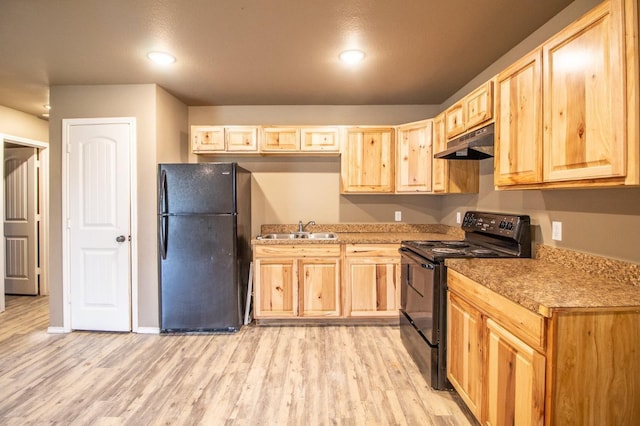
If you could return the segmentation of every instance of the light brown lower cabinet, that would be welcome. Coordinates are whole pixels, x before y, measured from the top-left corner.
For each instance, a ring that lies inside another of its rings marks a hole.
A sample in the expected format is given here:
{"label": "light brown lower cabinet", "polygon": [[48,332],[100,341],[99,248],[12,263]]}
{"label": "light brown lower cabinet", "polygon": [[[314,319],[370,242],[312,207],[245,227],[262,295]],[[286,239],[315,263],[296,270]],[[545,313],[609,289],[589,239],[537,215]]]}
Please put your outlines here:
{"label": "light brown lower cabinet", "polygon": [[636,425],[640,417],[640,307],[606,308],[602,307],[553,309],[544,316],[531,311],[450,269],[448,273],[447,366],[448,378],[477,419],[483,424],[496,426],[507,425]]}
{"label": "light brown lower cabinet", "polygon": [[298,244],[294,245],[254,245],[254,318],[259,319],[296,319],[311,318],[331,320],[335,318],[397,318],[400,298],[400,265],[399,244]]}
{"label": "light brown lower cabinet", "polygon": [[347,244],[345,248],[345,272],[344,276],[345,300],[345,316],[356,317],[397,317],[398,313],[400,297],[400,258],[398,244]]}
{"label": "light brown lower cabinet", "polygon": [[274,245],[254,246],[254,315],[256,319],[277,318],[314,317],[339,316],[341,311],[340,300],[340,246],[336,244],[315,245]]}

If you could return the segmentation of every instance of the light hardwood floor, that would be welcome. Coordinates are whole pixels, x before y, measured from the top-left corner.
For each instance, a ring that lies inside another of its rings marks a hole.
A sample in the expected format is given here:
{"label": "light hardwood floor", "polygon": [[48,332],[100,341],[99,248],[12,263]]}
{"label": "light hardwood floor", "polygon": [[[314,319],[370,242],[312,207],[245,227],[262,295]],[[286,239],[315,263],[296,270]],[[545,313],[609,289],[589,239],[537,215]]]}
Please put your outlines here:
{"label": "light hardwood floor", "polygon": [[405,424],[412,425],[465,425],[471,423],[457,404],[455,394],[430,390],[401,344],[396,326],[341,326],[319,327],[250,326],[233,335],[192,335],[168,336],[88,332],[75,332],[63,335],[48,334],[48,301],[46,297],[7,297],[7,312],[0,313],[0,425],[44,424],[227,425]]}

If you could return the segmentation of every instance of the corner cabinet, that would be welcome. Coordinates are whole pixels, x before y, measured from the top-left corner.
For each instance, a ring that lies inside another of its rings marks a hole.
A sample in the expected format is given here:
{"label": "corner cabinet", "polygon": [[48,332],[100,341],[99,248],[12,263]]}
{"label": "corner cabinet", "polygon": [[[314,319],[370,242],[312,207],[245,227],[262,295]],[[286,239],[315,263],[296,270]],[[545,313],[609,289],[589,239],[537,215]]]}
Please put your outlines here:
{"label": "corner cabinet", "polygon": [[358,128],[347,128],[341,162],[341,193],[345,194],[358,193],[394,193],[395,128]]}
{"label": "corner cabinet", "polygon": [[348,317],[397,317],[400,304],[400,263],[399,244],[347,244],[345,248],[345,271],[343,280],[345,292],[345,310],[344,315]]}
{"label": "corner cabinet", "polygon": [[395,193],[426,193],[431,192],[432,184],[432,138],[433,134],[432,127],[432,120],[427,120],[398,127],[398,138],[397,143],[396,166],[395,170],[396,182]]}
{"label": "corner cabinet", "polygon": [[254,246],[254,305],[255,319],[340,316],[340,246],[336,244],[306,244],[304,245],[268,245]]}

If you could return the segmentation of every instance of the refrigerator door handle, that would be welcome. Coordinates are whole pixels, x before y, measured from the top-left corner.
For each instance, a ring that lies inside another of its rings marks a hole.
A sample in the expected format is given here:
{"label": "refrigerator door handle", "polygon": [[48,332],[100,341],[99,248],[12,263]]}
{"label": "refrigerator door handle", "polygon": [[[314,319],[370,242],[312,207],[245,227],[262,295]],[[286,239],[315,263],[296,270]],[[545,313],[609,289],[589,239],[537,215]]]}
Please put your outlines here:
{"label": "refrigerator door handle", "polygon": [[158,199],[158,211],[160,215],[160,247],[159,247],[162,260],[165,260],[167,255],[167,245],[168,223],[168,219],[167,212],[168,208],[167,201],[167,180],[166,171],[162,170],[159,177],[160,181]]}
{"label": "refrigerator door handle", "polygon": [[167,245],[168,223],[169,217],[166,215],[161,215],[160,218],[161,223],[160,224],[160,246],[159,248],[162,260],[165,260],[167,256]]}
{"label": "refrigerator door handle", "polygon": [[161,215],[167,213],[168,208],[167,201],[167,182],[166,171],[162,170],[160,174],[160,181],[158,199],[159,206],[158,211]]}

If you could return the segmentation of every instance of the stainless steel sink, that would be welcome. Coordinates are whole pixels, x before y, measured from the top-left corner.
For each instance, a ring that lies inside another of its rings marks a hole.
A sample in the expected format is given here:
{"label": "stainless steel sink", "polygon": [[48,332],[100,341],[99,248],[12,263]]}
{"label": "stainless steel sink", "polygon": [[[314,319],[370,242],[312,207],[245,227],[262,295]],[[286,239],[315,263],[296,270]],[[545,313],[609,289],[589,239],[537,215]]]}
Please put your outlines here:
{"label": "stainless steel sink", "polygon": [[274,233],[262,235],[257,237],[257,239],[274,240],[298,240],[302,239],[325,240],[337,240],[337,234],[330,232],[296,232],[294,233]]}

